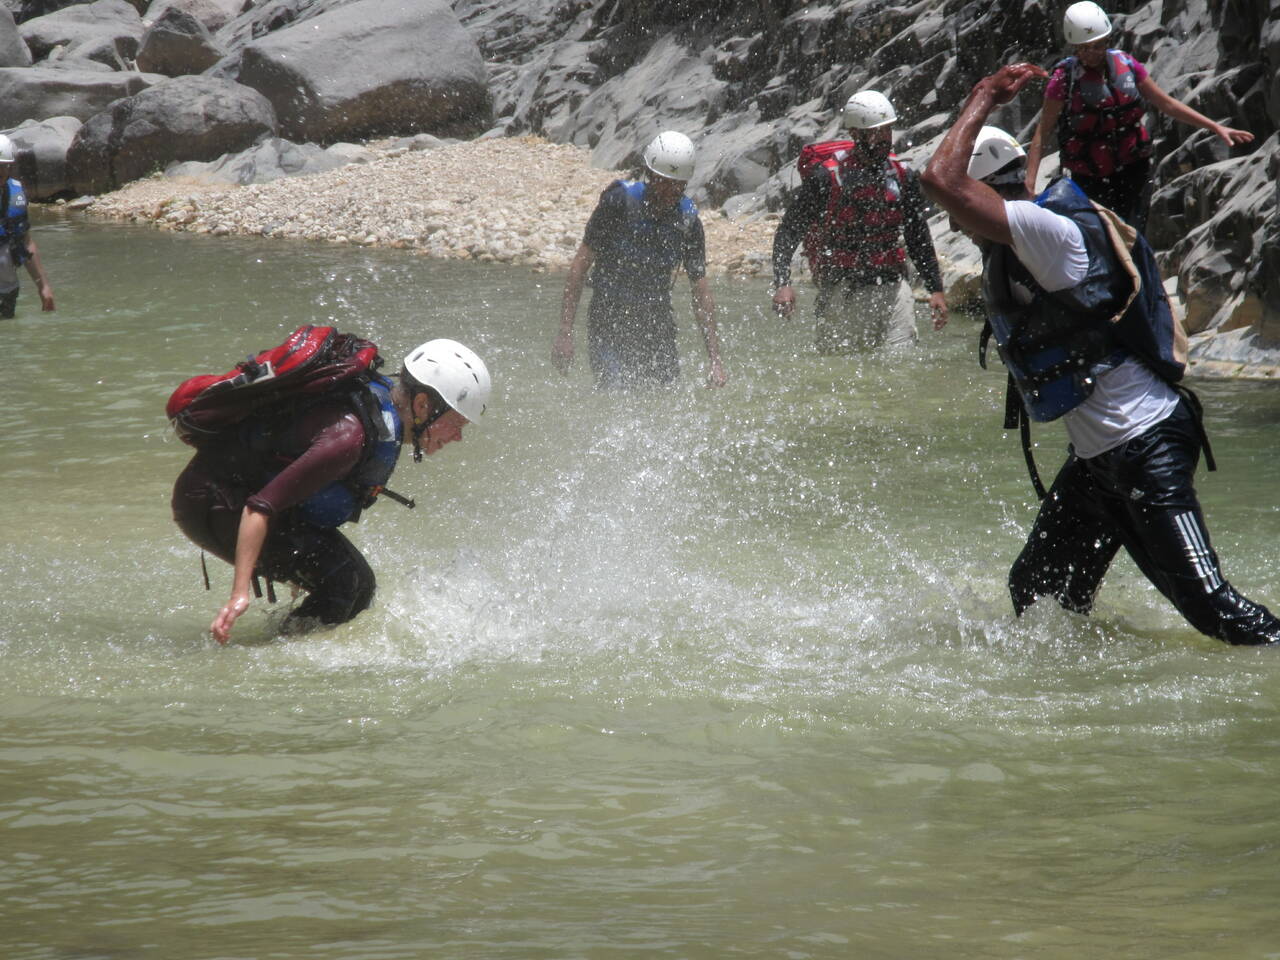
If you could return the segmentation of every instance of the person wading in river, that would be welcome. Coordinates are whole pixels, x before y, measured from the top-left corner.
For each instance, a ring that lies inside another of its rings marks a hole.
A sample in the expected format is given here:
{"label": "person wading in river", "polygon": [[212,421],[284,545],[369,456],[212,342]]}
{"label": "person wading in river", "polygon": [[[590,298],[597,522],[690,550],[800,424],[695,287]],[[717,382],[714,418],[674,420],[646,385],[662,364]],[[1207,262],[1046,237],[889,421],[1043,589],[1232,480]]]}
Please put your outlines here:
{"label": "person wading in river", "polygon": [[1148,74],[1143,64],[1126,52],[1107,47],[1115,35],[1111,21],[1099,5],[1089,0],[1082,0],[1067,8],[1063,21],[1064,36],[1074,52],[1055,66],[1045,92],[1041,116],[1028,149],[1027,186],[1033,193],[1044,148],[1052,131],[1057,130],[1061,164],[1090,198],[1114,211],[1139,231],[1144,232],[1151,185],[1151,137],[1143,122],[1148,104],[1176,120],[1211,131],[1229,147],[1254,140],[1252,133],[1218,124],[1164,92]]}
{"label": "person wading in river", "polygon": [[1186,338],[1171,312],[1152,253],[1144,238],[1113,213],[1092,203],[1071,179],[1060,179],[1033,202],[1027,185],[1025,152],[1007,132],[983,125],[995,107],[1010,102],[1029,80],[1046,72],[1031,64],[1014,64],[978,82],[923,174],[924,190],[951,215],[953,225],[975,238],[984,253],[983,291],[989,323],[1026,415],[1037,422],[1063,418],[1071,444],[1067,459],[1043,502],[1026,544],[1008,578],[1015,611],[1020,614],[1040,596],[1052,596],[1066,609],[1087,614],[1115,553],[1122,545],[1145,575],[1198,631],[1236,645],[1280,642],[1280,622],[1268,609],[1241,596],[1222,574],[1192,482],[1202,447],[1209,458],[1195,395],[1176,385],[1184,369]]}
{"label": "person wading in river", "polygon": [[583,287],[590,269],[593,291],[588,314],[588,356],[597,387],[612,388],[644,383],[671,383],[678,375],[677,330],[670,296],[674,271],[682,265],[690,280],[694,312],[700,327],[709,361],[708,386],[722,386],[727,380],[720,358],[714,302],[706,276],[705,235],[694,203],[683,192],[695,169],[695,147],[686,135],[669,130],[656,136],[644,149],[645,180],[615,180],[603,192],[587,224],[583,240],[569,268],[564,291],[560,327],[552,347],[552,360],[561,372],[567,372],[575,355],[573,328]]}
{"label": "person wading in river", "polygon": [[19,293],[18,266],[25,265],[36,285],[43,312],[55,311],[53,292],[43,267],[34,237],[30,234],[27,202],[23,185],[11,176],[17,158],[13,142],[6,136],[0,133],[0,234],[0,319],[12,318],[15,314],[16,303]]}
{"label": "person wading in river", "polygon": [[913,293],[904,275],[908,252],[929,291],[935,331],[942,328],[948,320],[948,310],[917,175],[892,155],[892,125],[898,118],[889,100],[880,92],[867,90],[852,95],[844,107],[841,121],[851,140],[808,145],[801,152],[799,164],[803,178],[776,231],[773,244],[774,308],[784,318],[794,311],[796,295],[790,279],[791,259],[801,242],[817,286],[815,342],[819,353],[845,353],[887,342],[894,347],[916,342]]}
{"label": "person wading in river", "polygon": [[[198,452],[176,481],[172,501],[175,521],[189,540],[235,567],[230,598],[214,620],[210,630],[219,643],[227,643],[236,620],[246,611],[257,575],[306,589],[308,597],[285,619],[284,633],[300,632],[316,625],[346,623],[371,604],[376,578],[363,556],[336,527],[356,519],[384,489],[405,443],[411,444],[416,461],[461,438],[463,429],[483,415],[491,389],[490,374],[474,352],[450,339],[435,339],[409,352],[395,382],[370,371],[343,387],[304,402],[276,403],[196,444]],[[373,354],[377,348],[365,341],[355,341]]]}

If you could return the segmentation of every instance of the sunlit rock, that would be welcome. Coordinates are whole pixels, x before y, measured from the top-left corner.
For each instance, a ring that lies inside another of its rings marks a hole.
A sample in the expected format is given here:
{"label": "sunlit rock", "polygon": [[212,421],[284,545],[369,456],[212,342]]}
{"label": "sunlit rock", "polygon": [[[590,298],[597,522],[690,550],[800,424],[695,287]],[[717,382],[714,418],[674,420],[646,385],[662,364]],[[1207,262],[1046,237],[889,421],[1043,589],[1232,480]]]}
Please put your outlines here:
{"label": "sunlit rock", "polygon": [[41,121],[27,121],[4,132],[10,137],[19,153],[31,156],[30,163],[20,162],[19,171],[28,197],[35,200],[44,200],[66,192],[72,188],[66,169],[66,157],[71,143],[83,123],[77,118],[63,116]]}
{"label": "sunlit rock", "polygon": [[88,51],[102,48],[104,44],[114,50],[121,58],[130,59],[135,57],[144,28],[137,9],[125,0],[97,0],[91,3],[74,5],[43,16],[28,20],[20,25],[19,32],[29,48],[33,59],[38,61],[56,47],[64,47],[69,56],[76,57],[80,50]]}
{"label": "sunlit rock", "polygon": [[491,123],[486,71],[477,46],[444,3],[434,0],[406,4],[398,0],[360,0],[271,33],[243,48],[236,76],[240,82],[262,92],[276,109],[282,135],[291,139],[327,143],[342,139],[420,132],[440,134],[478,133]]}
{"label": "sunlit rock", "polygon": [[198,74],[213,66],[222,55],[222,50],[205,26],[190,13],[176,6],[170,6],[144,33],[137,56],[137,65],[140,70],[174,76]]}
{"label": "sunlit rock", "polygon": [[77,134],[67,155],[68,173],[78,192],[100,192],[165,168],[174,161],[213,159],[275,133],[275,115],[266,99],[251,89],[208,77],[180,77],[164,81],[135,96],[114,102],[109,109],[89,119]]}

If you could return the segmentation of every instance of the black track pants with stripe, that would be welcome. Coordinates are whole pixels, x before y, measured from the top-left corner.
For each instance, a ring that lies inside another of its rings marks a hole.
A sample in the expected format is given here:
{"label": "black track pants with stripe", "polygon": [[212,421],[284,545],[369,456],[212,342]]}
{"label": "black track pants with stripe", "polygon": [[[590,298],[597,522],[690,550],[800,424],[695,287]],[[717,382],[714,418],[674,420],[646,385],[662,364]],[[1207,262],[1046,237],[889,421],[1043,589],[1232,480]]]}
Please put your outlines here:
{"label": "black track pants with stripe", "polygon": [[1040,596],[1052,596],[1069,610],[1088,613],[1116,550],[1123,546],[1145,575],[1199,632],[1235,644],[1280,643],[1280,622],[1268,609],[1241,596],[1222,575],[1193,486],[1193,476],[1199,457],[1200,443],[1192,415],[1184,400],[1167,419],[1117,448],[1086,461],[1071,455],[1060,471],[1041,508],[1027,542],[1010,573],[1009,584],[1015,610],[1019,615]]}

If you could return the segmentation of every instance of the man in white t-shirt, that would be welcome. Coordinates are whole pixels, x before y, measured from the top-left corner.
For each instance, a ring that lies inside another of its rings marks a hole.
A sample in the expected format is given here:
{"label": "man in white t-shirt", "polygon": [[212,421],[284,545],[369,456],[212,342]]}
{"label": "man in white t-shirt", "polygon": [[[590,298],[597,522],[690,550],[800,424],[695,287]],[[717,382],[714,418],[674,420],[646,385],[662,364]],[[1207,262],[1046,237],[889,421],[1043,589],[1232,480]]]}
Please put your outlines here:
{"label": "man in white t-shirt", "polygon": [[20,182],[10,176],[16,159],[14,144],[7,136],[0,134],[0,319],[13,318],[19,290],[17,265],[24,264],[35,282],[44,311],[55,310],[52,289],[45,274],[35,242],[30,233],[25,193]]}
{"label": "man in white t-shirt", "polygon": [[1240,595],[1222,575],[1192,483],[1204,438],[1197,400],[1184,388],[1175,387],[1185,365],[1185,336],[1171,313],[1147,242],[1110,211],[1094,206],[1070,180],[1059,180],[1033,201],[1025,185],[1026,155],[1010,134],[983,124],[994,107],[1009,102],[1032,77],[1045,75],[1041,67],[1016,63],[978,82],[923,175],[924,190],[984,249],[983,290],[991,328],[1022,402],[1022,416],[1039,421],[1064,420],[1071,452],[1044,499],[1028,541],[1010,573],[1009,583],[1015,611],[1020,614],[1040,596],[1053,596],[1065,608],[1087,614],[1116,550],[1122,545],[1144,573],[1198,631],[1234,644],[1280,643],[1280,622],[1270,611]]}

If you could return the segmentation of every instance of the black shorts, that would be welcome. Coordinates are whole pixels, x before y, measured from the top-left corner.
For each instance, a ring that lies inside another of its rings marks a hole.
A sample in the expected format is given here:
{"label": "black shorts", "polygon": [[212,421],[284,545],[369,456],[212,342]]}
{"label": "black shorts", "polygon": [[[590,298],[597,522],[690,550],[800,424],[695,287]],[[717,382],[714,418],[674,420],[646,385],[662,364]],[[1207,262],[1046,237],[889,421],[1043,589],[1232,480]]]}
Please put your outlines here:
{"label": "black shorts", "polygon": [[[290,613],[289,621],[312,620],[325,624],[338,624],[352,619],[371,604],[376,586],[375,576],[364,557],[351,542],[336,529],[319,527],[294,520],[288,511],[273,519],[255,573],[275,582],[296,584],[309,592],[307,598]],[[202,549],[233,565],[242,512],[249,492],[219,478],[198,454],[177,479],[172,498],[173,518],[185,535]]]}
{"label": "black shorts", "polygon": [[597,293],[593,298],[588,314],[588,334],[589,360],[597,387],[606,389],[635,385],[641,383],[668,383],[678,378],[677,330],[671,303],[624,304],[601,297]]}
{"label": "black shorts", "polygon": [[1152,182],[1150,159],[1143,158],[1117,170],[1109,177],[1095,177],[1072,173],[1072,179],[1090,199],[1111,210],[1140,232],[1144,233],[1151,194]]}
{"label": "black shorts", "polygon": [[16,303],[19,293],[19,288],[15,287],[14,289],[6,293],[0,293],[0,319],[14,318],[15,314]]}

